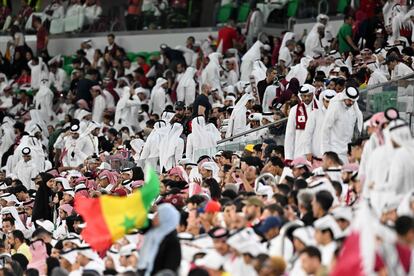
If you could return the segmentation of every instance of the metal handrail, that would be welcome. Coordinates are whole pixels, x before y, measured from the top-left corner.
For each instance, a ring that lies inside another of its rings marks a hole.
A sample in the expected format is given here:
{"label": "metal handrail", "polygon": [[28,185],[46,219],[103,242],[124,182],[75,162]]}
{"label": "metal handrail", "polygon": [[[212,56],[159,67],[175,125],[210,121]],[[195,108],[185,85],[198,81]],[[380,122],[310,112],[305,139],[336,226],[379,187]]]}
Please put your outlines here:
{"label": "metal handrail", "polygon": [[230,141],[237,138],[242,137],[249,134],[274,125],[285,122],[289,118],[285,117],[277,121],[252,129],[246,131],[228,138],[223,139],[217,142],[217,144],[221,144],[225,142]]}
{"label": "metal handrail", "polygon": [[[262,129],[267,128],[274,125],[285,122],[289,118],[285,117],[275,122],[246,131],[228,138],[223,139],[217,142],[217,144],[221,144],[225,142],[233,140],[237,138],[242,137],[251,133],[256,132]],[[362,90],[361,89],[361,93],[367,92],[372,89],[389,85],[394,82],[406,79],[413,78],[414,78],[414,73],[412,74],[411,74],[394,79],[387,82],[373,85],[371,85]]]}
{"label": "metal handrail", "polygon": [[414,78],[414,73],[404,76],[402,76],[392,80],[386,82],[368,86],[359,92],[367,92],[369,90],[376,88],[385,86],[397,81],[403,80],[405,79]]}

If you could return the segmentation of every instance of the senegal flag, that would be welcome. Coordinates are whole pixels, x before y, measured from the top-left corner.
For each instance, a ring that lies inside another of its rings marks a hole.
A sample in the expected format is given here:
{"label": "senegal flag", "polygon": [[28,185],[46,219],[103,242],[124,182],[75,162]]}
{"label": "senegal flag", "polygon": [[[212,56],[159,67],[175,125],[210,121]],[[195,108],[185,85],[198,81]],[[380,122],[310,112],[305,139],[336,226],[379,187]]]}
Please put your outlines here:
{"label": "senegal flag", "polygon": [[80,197],[75,199],[75,211],[82,216],[86,223],[86,227],[81,234],[84,240],[94,249],[99,252],[107,250],[116,241],[132,230],[137,228],[141,228],[147,225],[147,215],[153,201],[159,194],[159,179],[152,168],[147,171],[145,183],[141,189],[126,197],[113,196],[109,195],[104,195],[98,198],[90,198]]}

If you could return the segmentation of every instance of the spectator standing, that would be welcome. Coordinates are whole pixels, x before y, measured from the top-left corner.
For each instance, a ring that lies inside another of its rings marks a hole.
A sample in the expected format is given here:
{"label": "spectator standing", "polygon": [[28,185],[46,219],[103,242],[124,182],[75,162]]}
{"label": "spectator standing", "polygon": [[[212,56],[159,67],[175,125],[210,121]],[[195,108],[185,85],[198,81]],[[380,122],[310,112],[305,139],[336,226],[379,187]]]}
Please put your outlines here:
{"label": "spectator standing", "polygon": [[114,57],[116,54],[117,49],[120,48],[115,42],[115,35],[111,33],[107,35],[108,46],[105,47],[105,49],[104,53],[110,53],[110,55]]}
{"label": "spectator standing", "polygon": [[48,39],[48,33],[46,29],[43,25],[40,18],[38,17],[34,17],[33,20],[33,24],[37,32],[36,35],[37,42],[36,43],[36,52],[38,56],[39,56],[42,51],[46,51],[47,53]]}
{"label": "spectator standing", "polygon": [[134,30],[141,29],[142,20],[141,19],[141,12],[142,0],[129,0],[127,13],[126,20],[126,24],[127,30]]}
{"label": "spectator standing", "polygon": [[234,20],[229,20],[227,24],[222,28],[218,31],[218,36],[219,46],[221,42],[222,44],[222,52],[225,53],[228,49],[233,48],[236,43],[236,42],[238,35],[235,27],[235,23]]}
{"label": "spectator standing", "polygon": [[202,93],[196,97],[196,98],[193,104],[193,118],[194,118],[198,116],[203,116],[207,119],[212,108],[212,107],[209,101],[209,97],[211,94],[211,87],[207,84],[203,84],[201,89]]}
{"label": "spectator standing", "polygon": [[350,52],[358,52],[359,50],[357,46],[355,44],[352,38],[352,25],[354,21],[354,19],[352,15],[347,15],[344,20],[344,23],[339,30],[337,37],[339,46],[339,53],[341,54],[345,53],[346,55]]}
{"label": "spectator standing", "polygon": [[264,25],[264,17],[262,12],[257,8],[256,3],[252,3],[251,6],[251,11],[249,15],[247,20],[246,33],[246,38],[247,48],[249,48],[253,45],[254,41],[262,30]]}

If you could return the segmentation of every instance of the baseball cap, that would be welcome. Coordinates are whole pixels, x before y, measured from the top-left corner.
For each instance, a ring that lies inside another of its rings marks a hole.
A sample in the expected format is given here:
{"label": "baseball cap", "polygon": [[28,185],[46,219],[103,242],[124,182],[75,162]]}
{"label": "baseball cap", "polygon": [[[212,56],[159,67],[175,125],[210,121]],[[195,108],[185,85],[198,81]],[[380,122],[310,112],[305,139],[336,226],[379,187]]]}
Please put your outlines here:
{"label": "baseball cap", "polygon": [[248,205],[252,205],[260,207],[264,207],[264,203],[259,198],[255,196],[252,196],[248,198],[247,199],[242,201],[243,204]]}
{"label": "baseball cap", "polygon": [[277,217],[273,216],[270,216],[263,221],[257,229],[260,233],[264,234],[273,228],[279,228],[282,224],[281,220]]}
{"label": "baseball cap", "polygon": [[177,101],[175,104],[175,110],[180,110],[185,109],[185,103],[181,101]]}

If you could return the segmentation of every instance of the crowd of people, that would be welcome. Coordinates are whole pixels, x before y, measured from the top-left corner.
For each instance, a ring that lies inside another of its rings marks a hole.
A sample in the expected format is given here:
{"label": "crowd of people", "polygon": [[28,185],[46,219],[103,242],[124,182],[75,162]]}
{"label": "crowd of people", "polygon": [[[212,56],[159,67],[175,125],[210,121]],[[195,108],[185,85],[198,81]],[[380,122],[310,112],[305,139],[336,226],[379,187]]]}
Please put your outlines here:
{"label": "crowd of people", "polygon": [[[96,49],[92,39],[83,41],[73,60],[70,76],[62,67],[62,56],[48,56],[47,41],[34,53],[22,40],[22,34],[16,31],[13,45],[0,60],[0,156],[1,160],[0,181],[0,271],[5,275],[332,275],[413,275],[414,238],[413,157],[414,142],[409,123],[400,118],[399,110],[390,107],[367,118],[359,109],[362,88],[411,75],[413,71],[411,40],[412,11],[398,1],[391,0],[356,22],[353,13],[347,14],[337,36],[326,15],[321,14],[311,31],[300,38],[287,31],[278,39],[259,32],[256,24],[247,25],[247,37],[237,31],[232,21],[218,31],[218,37],[199,41],[190,36],[183,46],[172,48],[164,44],[159,47],[160,54],[129,60],[125,50],[112,33],[107,36],[108,43],[104,49]],[[160,194],[152,206],[145,229],[135,229],[104,252],[96,252],[82,237],[82,231],[87,225],[77,211],[76,200],[81,197],[98,198],[103,195],[127,197],[145,185],[144,172],[148,166],[159,173]],[[240,151],[221,150],[235,145],[244,145]],[[370,31],[358,36],[361,25]],[[256,22],[254,9],[248,22]]]}

